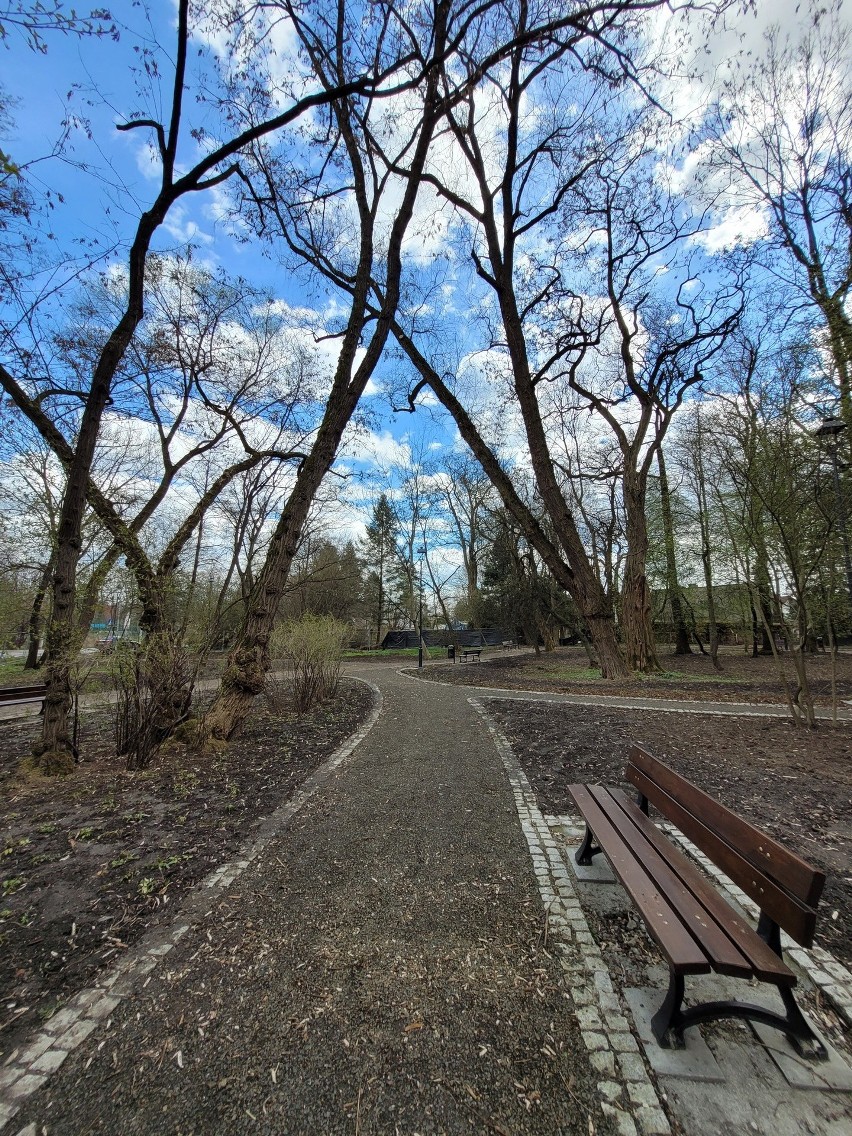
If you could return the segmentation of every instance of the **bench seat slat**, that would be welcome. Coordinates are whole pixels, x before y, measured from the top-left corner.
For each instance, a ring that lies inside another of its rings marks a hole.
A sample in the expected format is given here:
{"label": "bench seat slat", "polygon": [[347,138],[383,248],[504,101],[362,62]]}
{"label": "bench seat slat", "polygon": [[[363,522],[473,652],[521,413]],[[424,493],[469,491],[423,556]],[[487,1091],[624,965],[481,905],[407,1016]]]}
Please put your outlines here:
{"label": "bench seat slat", "polygon": [[618,792],[598,786],[588,786],[590,793],[615,826],[619,828],[632,853],[654,884],[665,897],[687,931],[697,942],[705,953],[716,971],[738,977],[749,977],[755,972],[751,962],[728,936],[713,916],[695,895],[679,871],[672,866],[632,815],[632,809],[642,817],[641,811]]}
{"label": "bench seat slat", "polygon": [[816,917],[815,910],[777,884],[674,798],[666,793],[642,771],[633,769],[630,779],[649,800],[692,841],[773,919],[785,929],[801,945],[810,946],[813,940]]}
{"label": "bench seat slat", "polygon": [[709,973],[713,968],[707,955],[684,926],[680,918],[635,857],[626,841],[617,828],[618,817],[614,823],[585,785],[571,785],[569,789],[619,878],[629,892],[652,935],[678,974],[694,974]]}
{"label": "bench seat slat", "polygon": [[[753,974],[762,980],[780,985],[793,986],[797,981],[796,976],[770,946],[761,939],[751,925],[737,914],[716,889],[635,804],[620,790],[614,789],[611,796],[643,836],[676,875],[689,894],[688,901],[698,904],[719,929],[721,937],[734,944],[738,953],[746,959],[747,974]],[[715,958],[715,969],[721,973],[740,974],[744,972],[726,969],[726,955],[724,949]],[[710,948],[710,941],[705,939],[705,945]]]}
{"label": "bench seat slat", "polygon": [[22,704],[27,702],[40,701],[44,701],[46,694],[46,689],[43,687],[34,687],[9,688],[5,690],[0,690],[0,705],[6,704],[9,705]]}

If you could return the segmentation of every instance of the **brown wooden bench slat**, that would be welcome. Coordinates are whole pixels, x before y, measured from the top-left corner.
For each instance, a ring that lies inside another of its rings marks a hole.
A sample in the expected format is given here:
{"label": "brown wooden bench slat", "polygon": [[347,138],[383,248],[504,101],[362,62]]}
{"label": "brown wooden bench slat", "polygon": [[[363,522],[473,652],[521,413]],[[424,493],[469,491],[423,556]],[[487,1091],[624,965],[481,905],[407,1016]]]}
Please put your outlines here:
{"label": "brown wooden bench slat", "polygon": [[[691,813],[699,815],[707,829],[713,832],[739,851],[740,855],[775,883],[810,907],[815,909],[824,886],[826,876],[773,838],[734,813],[702,790],[686,781],[667,765],[637,745],[630,750],[627,776],[632,780],[631,769],[635,769],[649,777],[664,790],[668,797],[675,800]],[[739,880],[732,876],[735,882],[743,887]]]}
{"label": "brown wooden bench slat", "polygon": [[632,815],[631,809],[642,816],[641,811],[619,793],[599,786],[588,786],[589,790],[615,827],[619,829],[634,855],[655,886],[666,899],[686,930],[695,940],[700,949],[706,954],[714,971],[739,977],[750,977],[755,971],[750,961],[724,931],[697,898],[679,873],[670,865]]}
{"label": "brown wooden bench slat", "polygon": [[684,807],[679,801],[665,793],[644,773],[637,770],[631,780],[679,829],[703,851],[749,896],[799,943],[805,946],[811,945],[815,928],[816,912],[800,900],[783,889]]}
{"label": "brown wooden bench slat", "polygon": [[[727,969],[727,950],[722,943],[717,954],[709,939],[705,939],[705,945],[714,951],[714,968],[721,973],[748,975],[754,974],[762,980],[792,986],[796,984],[797,978],[778,955],[755,933],[754,928],[738,915],[720,894],[656,826],[621,790],[615,789],[612,793],[612,798],[675,875],[679,883],[690,894],[687,903],[694,902],[701,906],[719,930],[719,939],[724,939],[735,947],[740,960],[745,962],[745,968]],[[667,877],[659,876],[661,884]]]}
{"label": "brown wooden bench slat", "polygon": [[650,932],[679,974],[695,974],[708,973],[713,969],[707,955],[684,926],[677,913],[662,894],[634,855],[618,829],[585,785],[570,785],[569,789],[595,835],[606,850],[607,857],[613,869],[629,892],[646,923]]}
{"label": "brown wooden bench slat", "polygon": [[[682,1045],[684,1029],[721,1018],[737,1018],[765,1024],[782,1031],[802,1055],[825,1061],[829,1052],[799,1008],[793,993],[794,977],[782,960],[781,927],[806,946],[812,941],[816,911],[801,898],[820,893],[823,874],[742,820],[674,771],[635,746],[626,773],[645,799],[635,806],[619,789],[577,785],[569,788],[587,823],[585,838],[574,856],[577,864],[588,864],[603,851],[669,962],[670,986],[650,1025],[660,1045]],[[700,874],[645,816],[649,800],[761,907],[758,929],[752,931],[718,895],[714,900]],[[684,1007],[686,974],[706,972],[706,968],[684,966],[690,951],[702,950],[710,969],[764,979],[775,986],[785,1009],[781,1014],[764,1006],[737,1000],[711,1000]]]}

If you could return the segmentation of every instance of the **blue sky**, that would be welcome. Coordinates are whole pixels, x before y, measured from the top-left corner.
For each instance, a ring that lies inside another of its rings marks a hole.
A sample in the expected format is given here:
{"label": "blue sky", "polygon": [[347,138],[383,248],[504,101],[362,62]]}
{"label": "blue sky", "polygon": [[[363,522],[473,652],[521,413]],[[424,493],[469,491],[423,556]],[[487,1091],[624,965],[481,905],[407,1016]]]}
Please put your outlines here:
{"label": "blue sky", "polygon": [[[175,10],[173,0],[151,0],[151,27],[141,7],[121,0],[113,9],[121,28],[120,42],[48,34],[46,55],[34,52],[13,32],[0,50],[0,81],[13,100],[14,132],[0,144],[21,165],[48,155],[61,133],[63,120],[69,111],[79,119],[69,136],[64,159],[47,159],[27,169],[37,193],[40,183],[65,198],[49,215],[56,246],[75,257],[81,240],[95,240],[105,252],[118,239],[130,237],[141,210],[155,195],[157,168],[147,154],[148,131],[117,132],[114,126],[138,110],[163,120],[162,102],[169,97],[171,69],[164,59],[162,89],[149,85],[146,93],[139,90],[140,47],[151,47],[156,39],[171,51]],[[266,257],[257,242],[238,243],[229,232],[223,191],[184,197],[155,238],[155,248],[178,247],[191,238],[202,257],[271,290],[290,306],[324,309],[338,298],[308,288],[305,275],[294,275]],[[794,5],[788,0],[773,4],[761,3],[756,14],[713,36],[707,60],[708,71],[725,62],[744,36],[755,44],[769,20],[790,18]],[[372,398],[376,447],[388,458],[395,456],[394,442],[416,427],[409,415],[390,415],[382,398]],[[707,91],[701,82],[684,83],[667,91],[667,100],[676,108],[696,106]],[[454,318],[460,337],[465,335],[473,301],[482,289],[462,292],[463,302],[451,303],[446,325],[451,331]],[[445,219],[439,217],[429,243],[422,246],[439,262],[450,253]],[[203,125],[205,112],[190,92],[186,102],[186,128]],[[451,445],[454,433],[430,424],[435,440]],[[357,453],[362,470],[373,464],[365,446]],[[185,159],[192,157],[195,148],[187,128]]]}
{"label": "blue sky", "polygon": [[[152,133],[141,129],[123,133],[114,128],[138,109],[165,119],[165,112],[156,106],[159,94],[169,98],[171,73],[167,68],[174,35],[174,5],[168,0],[154,0],[150,5],[152,20],[164,49],[162,89],[149,91],[147,106],[137,87],[140,57],[136,49],[153,44],[152,36],[140,9],[124,0],[113,10],[127,19],[119,21],[120,39],[47,35],[47,53],[32,52],[21,37],[11,33],[0,56],[2,85],[17,103],[13,108],[14,130],[5,147],[21,165],[49,154],[62,133],[62,122],[68,115],[80,122],[71,129],[65,151],[66,161],[51,158],[31,168],[27,175],[65,196],[65,204],[52,215],[52,227],[61,241],[84,235],[97,237],[106,248],[116,231],[125,238],[132,232],[141,206],[151,202],[157,187],[157,166],[145,154]],[[211,258],[233,271],[274,289],[281,298],[298,303],[299,295],[288,296],[283,272],[260,255],[256,245],[239,245],[211,215],[212,197],[208,192],[180,202],[155,241],[155,247],[167,248],[188,237]],[[184,156],[188,158],[197,150],[189,135],[189,128],[204,124],[205,116],[190,90],[186,103]]]}
{"label": "blue sky", "polygon": [[[152,132],[142,129],[119,133],[114,126],[139,111],[165,121],[172,74],[168,58],[174,38],[174,4],[169,0],[153,0],[149,7],[156,36],[165,51],[161,55],[162,85],[148,84],[140,66],[142,50],[153,45],[155,37],[140,8],[125,1],[112,8],[120,27],[120,39],[47,35],[45,55],[31,50],[21,36],[11,33],[0,53],[2,86],[15,102],[12,108],[13,130],[0,144],[27,173],[36,193],[47,186],[55,196],[55,208],[48,213],[54,251],[60,247],[72,262],[80,248],[79,240],[92,241],[107,255],[114,244],[131,238],[141,210],[153,200],[158,187],[158,167],[146,151]],[[271,291],[290,306],[327,312],[339,299],[307,284],[307,277],[286,270],[256,242],[240,243],[229,230],[226,195],[222,190],[186,196],[173,209],[154,241],[154,249],[180,248],[189,239],[198,250],[198,256]],[[406,455],[405,435],[427,429],[434,449],[451,444],[454,436],[433,420],[415,423],[410,415],[394,415],[371,383],[369,400],[371,435],[343,453],[343,463],[363,476]],[[374,492],[356,481],[352,486],[352,505],[341,517],[342,536],[358,535]],[[190,90],[185,102],[183,157],[187,164],[198,153],[189,130],[205,123],[206,113]],[[72,123],[61,157],[48,157],[62,134],[64,120]],[[104,261],[122,262],[121,251]],[[198,64],[198,56],[190,56],[190,67]]]}

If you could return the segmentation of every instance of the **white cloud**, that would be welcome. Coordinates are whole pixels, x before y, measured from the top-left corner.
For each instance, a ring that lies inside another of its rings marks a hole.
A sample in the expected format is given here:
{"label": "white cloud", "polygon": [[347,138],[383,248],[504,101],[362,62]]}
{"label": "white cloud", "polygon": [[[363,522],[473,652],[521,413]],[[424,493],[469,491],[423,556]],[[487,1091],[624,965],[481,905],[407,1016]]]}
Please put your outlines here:
{"label": "white cloud", "polygon": [[708,252],[712,254],[732,249],[739,245],[748,246],[767,237],[770,231],[766,211],[745,205],[731,208],[720,215],[718,220],[708,228],[697,234],[693,239],[693,243],[701,246]]}

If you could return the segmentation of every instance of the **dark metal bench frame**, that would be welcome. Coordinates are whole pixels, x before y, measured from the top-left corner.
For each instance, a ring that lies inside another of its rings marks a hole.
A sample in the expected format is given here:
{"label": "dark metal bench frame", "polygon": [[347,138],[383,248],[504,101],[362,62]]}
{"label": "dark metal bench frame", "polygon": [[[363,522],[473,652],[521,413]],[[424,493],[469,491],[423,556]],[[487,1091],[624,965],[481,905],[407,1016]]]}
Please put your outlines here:
{"label": "dark metal bench frame", "polygon": [[[663,1047],[683,1047],[683,1030],[699,1023],[727,1017],[751,1020],[782,1030],[801,1055],[822,1061],[829,1054],[796,1003],[792,990],[798,979],[782,960],[781,928],[805,948],[813,943],[817,904],[825,882],[824,874],[740,817],[641,748],[632,747],[625,776],[639,791],[636,805],[621,790],[573,784],[570,789],[586,821],[586,835],[574,858],[579,865],[590,865],[595,855],[604,852],[669,963],[670,986],[651,1023],[654,1035]],[[709,1001],[684,1010],[685,975],[713,972],[769,982],[778,988],[785,1014],[737,1000]],[[649,819],[649,801],[761,907],[757,929],[742,919],[698,870]]]}
{"label": "dark metal bench frame", "polygon": [[14,688],[0,688],[0,707],[31,704],[37,702],[42,702],[40,713],[44,713],[44,704],[46,696],[46,687],[42,684],[33,684]]}

